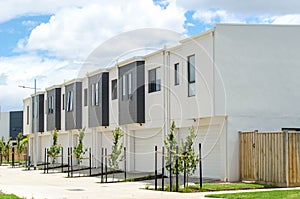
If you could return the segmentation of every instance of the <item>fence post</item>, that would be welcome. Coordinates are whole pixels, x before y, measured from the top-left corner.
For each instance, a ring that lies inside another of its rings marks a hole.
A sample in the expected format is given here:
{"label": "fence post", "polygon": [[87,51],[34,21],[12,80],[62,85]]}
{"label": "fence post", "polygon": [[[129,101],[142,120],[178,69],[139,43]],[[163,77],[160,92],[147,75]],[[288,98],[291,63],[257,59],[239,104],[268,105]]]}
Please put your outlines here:
{"label": "fence post", "polygon": [[91,148],[89,148],[89,171],[90,177],[92,174],[92,161]]}
{"label": "fence post", "polygon": [[179,156],[178,151],[178,146],[176,146],[176,161],[175,165],[176,171],[176,191],[177,193],[179,188],[178,177],[178,165],[179,167],[178,162],[178,158],[179,160],[178,154]]}
{"label": "fence post", "polygon": [[164,147],[162,147],[162,191],[164,191]]}
{"label": "fence post", "polygon": [[103,171],[104,173],[103,166],[104,166],[103,161],[104,152],[104,148],[102,146],[101,153],[101,182],[102,184],[104,180]]}
{"label": "fence post", "polygon": [[202,154],[201,156],[202,148],[201,143],[199,143],[199,176],[200,180],[199,178],[200,182],[200,189],[202,189],[202,182],[203,184],[202,177]]}
{"label": "fence post", "polygon": [[64,168],[63,159],[63,155],[64,157],[63,151],[63,147],[61,147],[61,168],[62,166],[61,171],[63,174],[63,166]]}
{"label": "fence post", "polygon": [[44,152],[44,173],[46,173],[46,157],[47,149],[45,147]]}
{"label": "fence post", "polygon": [[126,147],[124,147],[124,178],[126,182],[126,172],[127,168],[125,167],[127,167],[126,164]]}
{"label": "fence post", "polygon": [[284,154],[285,156],[285,168],[286,182],[286,186],[288,187],[290,186],[289,179],[289,136],[288,131],[284,131],[284,136],[285,150],[284,148],[285,152]]}
{"label": "fence post", "polygon": [[157,146],[155,146],[155,190],[157,190]]}
{"label": "fence post", "polygon": [[0,165],[2,165],[2,147],[0,147]]}
{"label": "fence post", "polygon": [[14,168],[15,152],[15,147],[13,145],[12,150],[12,167]]}

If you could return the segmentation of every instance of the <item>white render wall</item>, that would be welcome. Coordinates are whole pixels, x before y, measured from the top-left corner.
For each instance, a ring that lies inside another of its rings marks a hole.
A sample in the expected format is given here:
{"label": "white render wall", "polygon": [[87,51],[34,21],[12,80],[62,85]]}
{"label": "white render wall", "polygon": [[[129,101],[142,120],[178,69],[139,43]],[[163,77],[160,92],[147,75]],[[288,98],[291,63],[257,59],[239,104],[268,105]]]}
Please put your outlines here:
{"label": "white render wall", "polygon": [[[300,26],[253,25],[216,25],[215,40],[215,59],[216,67],[222,77],[224,89],[222,87],[222,83],[219,78],[216,81],[216,90],[217,108],[216,113],[222,115],[225,113],[228,117],[228,135],[227,139],[228,151],[228,158],[227,162],[229,170],[229,180],[238,180],[238,131],[250,131],[256,129],[260,131],[279,131],[283,127],[299,127],[300,119],[300,106],[298,106],[300,99],[300,94],[299,90],[300,86],[299,76],[300,72],[300,62],[299,55],[300,41],[299,37],[300,33]],[[222,102],[222,97],[224,92],[226,97]],[[225,104],[226,109],[224,110],[222,104]]]}
{"label": "white render wall", "polygon": [[9,117],[9,112],[0,112],[1,116],[0,114],[0,140],[3,135],[5,141],[7,141],[9,138],[9,119],[10,115]]}
{"label": "white render wall", "polygon": [[[32,133],[32,105],[31,98],[27,98],[23,100],[23,135],[27,135],[31,133]],[[29,116],[28,120],[29,120],[27,125],[27,106],[29,106]]]}

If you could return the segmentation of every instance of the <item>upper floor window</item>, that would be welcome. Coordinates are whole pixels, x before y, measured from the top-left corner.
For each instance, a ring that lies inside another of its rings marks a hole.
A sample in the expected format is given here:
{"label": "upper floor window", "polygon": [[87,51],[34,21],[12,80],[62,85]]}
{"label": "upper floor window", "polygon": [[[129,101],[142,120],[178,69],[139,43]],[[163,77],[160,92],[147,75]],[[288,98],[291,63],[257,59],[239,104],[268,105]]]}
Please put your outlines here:
{"label": "upper floor window", "polygon": [[129,98],[131,94],[132,96],[132,73],[130,73],[127,75],[128,85],[128,92]]}
{"label": "upper floor window", "polygon": [[188,96],[195,96],[195,55],[192,55],[188,57]]}
{"label": "upper floor window", "polygon": [[158,68],[154,68],[156,69],[149,70],[148,75],[148,81],[149,87],[148,92],[150,93],[158,91],[162,90],[161,89],[161,82],[160,71],[160,67]]}
{"label": "upper floor window", "polygon": [[179,63],[176,63],[174,66],[175,76],[174,75],[175,79],[174,77],[175,85],[179,85]]}
{"label": "upper floor window", "polygon": [[92,106],[98,106],[99,104],[99,83],[96,83],[92,84]]}
{"label": "upper floor window", "polygon": [[67,102],[66,109],[69,113],[70,112],[73,110],[73,92],[72,91],[68,91],[67,94]]}
{"label": "upper floor window", "polygon": [[48,96],[48,114],[52,114],[54,111],[54,96],[50,96],[49,98]]}
{"label": "upper floor window", "polygon": [[117,79],[115,79],[111,81],[111,90],[112,88],[111,92],[112,100],[117,99]]}
{"label": "upper floor window", "polygon": [[122,100],[124,100],[126,95],[126,75],[123,75],[122,78]]}
{"label": "upper floor window", "polygon": [[66,109],[65,108],[65,94],[62,94],[62,110]]}
{"label": "upper floor window", "polygon": [[29,106],[27,106],[26,109],[26,121],[28,122],[26,122],[28,126],[29,124]]}
{"label": "upper floor window", "polygon": [[84,89],[84,106],[87,106],[87,89]]}

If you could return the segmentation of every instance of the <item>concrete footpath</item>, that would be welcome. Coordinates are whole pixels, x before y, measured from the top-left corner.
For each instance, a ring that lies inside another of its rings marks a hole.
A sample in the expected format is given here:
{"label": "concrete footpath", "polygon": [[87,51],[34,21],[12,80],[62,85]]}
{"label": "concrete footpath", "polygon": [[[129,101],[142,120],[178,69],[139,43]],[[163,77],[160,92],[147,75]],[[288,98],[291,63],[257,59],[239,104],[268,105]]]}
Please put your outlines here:
{"label": "concrete footpath", "polygon": [[[128,198],[136,198],[151,199],[155,198],[174,199],[180,198],[191,199],[206,198],[203,196],[209,193],[175,193],[156,191],[145,190],[146,182],[107,183],[98,183],[102,180],[98,177],[65,178],[67,174],[58,173],[48,174],[43,174],[43,171],[39,170],[35,171],[27,171],[22,168],[12,168],[5,166],[0,166],[0,190],[5,193],[13,193],[21,197],[29,199],[33,198],[36,199],[82,199],[121,198],[121,199]],[[214,192],[218,194],[223,192]]]}

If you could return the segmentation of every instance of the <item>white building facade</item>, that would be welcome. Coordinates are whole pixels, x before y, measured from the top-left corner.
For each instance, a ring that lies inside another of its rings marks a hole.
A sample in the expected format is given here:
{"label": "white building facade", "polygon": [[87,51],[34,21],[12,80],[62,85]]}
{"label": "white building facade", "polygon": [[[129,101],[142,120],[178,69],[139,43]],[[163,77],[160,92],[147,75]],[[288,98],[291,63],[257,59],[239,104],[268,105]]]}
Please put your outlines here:
{"label": "white building facade", "polygon": [[[39,120],[39,162],[43,161],[43,148],[51,146],[51,133],[55,127],[59,132],[58,142],[65,148],[75,146],[79,128],[86,128],[86,135],[84,141],[85,147],[91,147],[94,158],[93,165],[98,167],[102,147],[108,148],[110,154],[112,143],[112,132],[116,127],[120,127],[124,133],[123,142],[127,149],[127,169],[131,171],[154,171],[154,146],[162,147],[163,143],[172,121],[176,123],[176,137],[179,144],[188,134],[188,129],[194,127],[197,134],[195,151],[198,151],[198,143],[202,143],[203,173],[205,177],[217,178],[226,181],[234,181],[239,180],[239,131],[251,131],[257,129],[263,131],[277,131],[285,127],[299,127],[300,117],[300,108],[296,105],[300,100],[299,86],[300,59],[299,55],[300,41],[298,36],[300,32],[300,26],[247,25],[217,24],[213,29],[182,41],[178,45],[171,48],[165,48],[143,57],[136,57],[119,63],[109,68],[92,72],[88,74],[83,78],[70,81],[58,86],[48,88],[43,95],[44,102],[39,107],[40,115]],[[33,145],[32,120],[25,117],[33,117],[25,111],[32,111],[32,97],[24,100],[24,121],[31,121],[23,125],[24,132],[30,136],[30,145]],[[56,98],[52,99],[50,95],[53,89],[57,90]],[[40,127],[43,121],[44,128]],[[43,107],[44,112],[40,111]]]}

